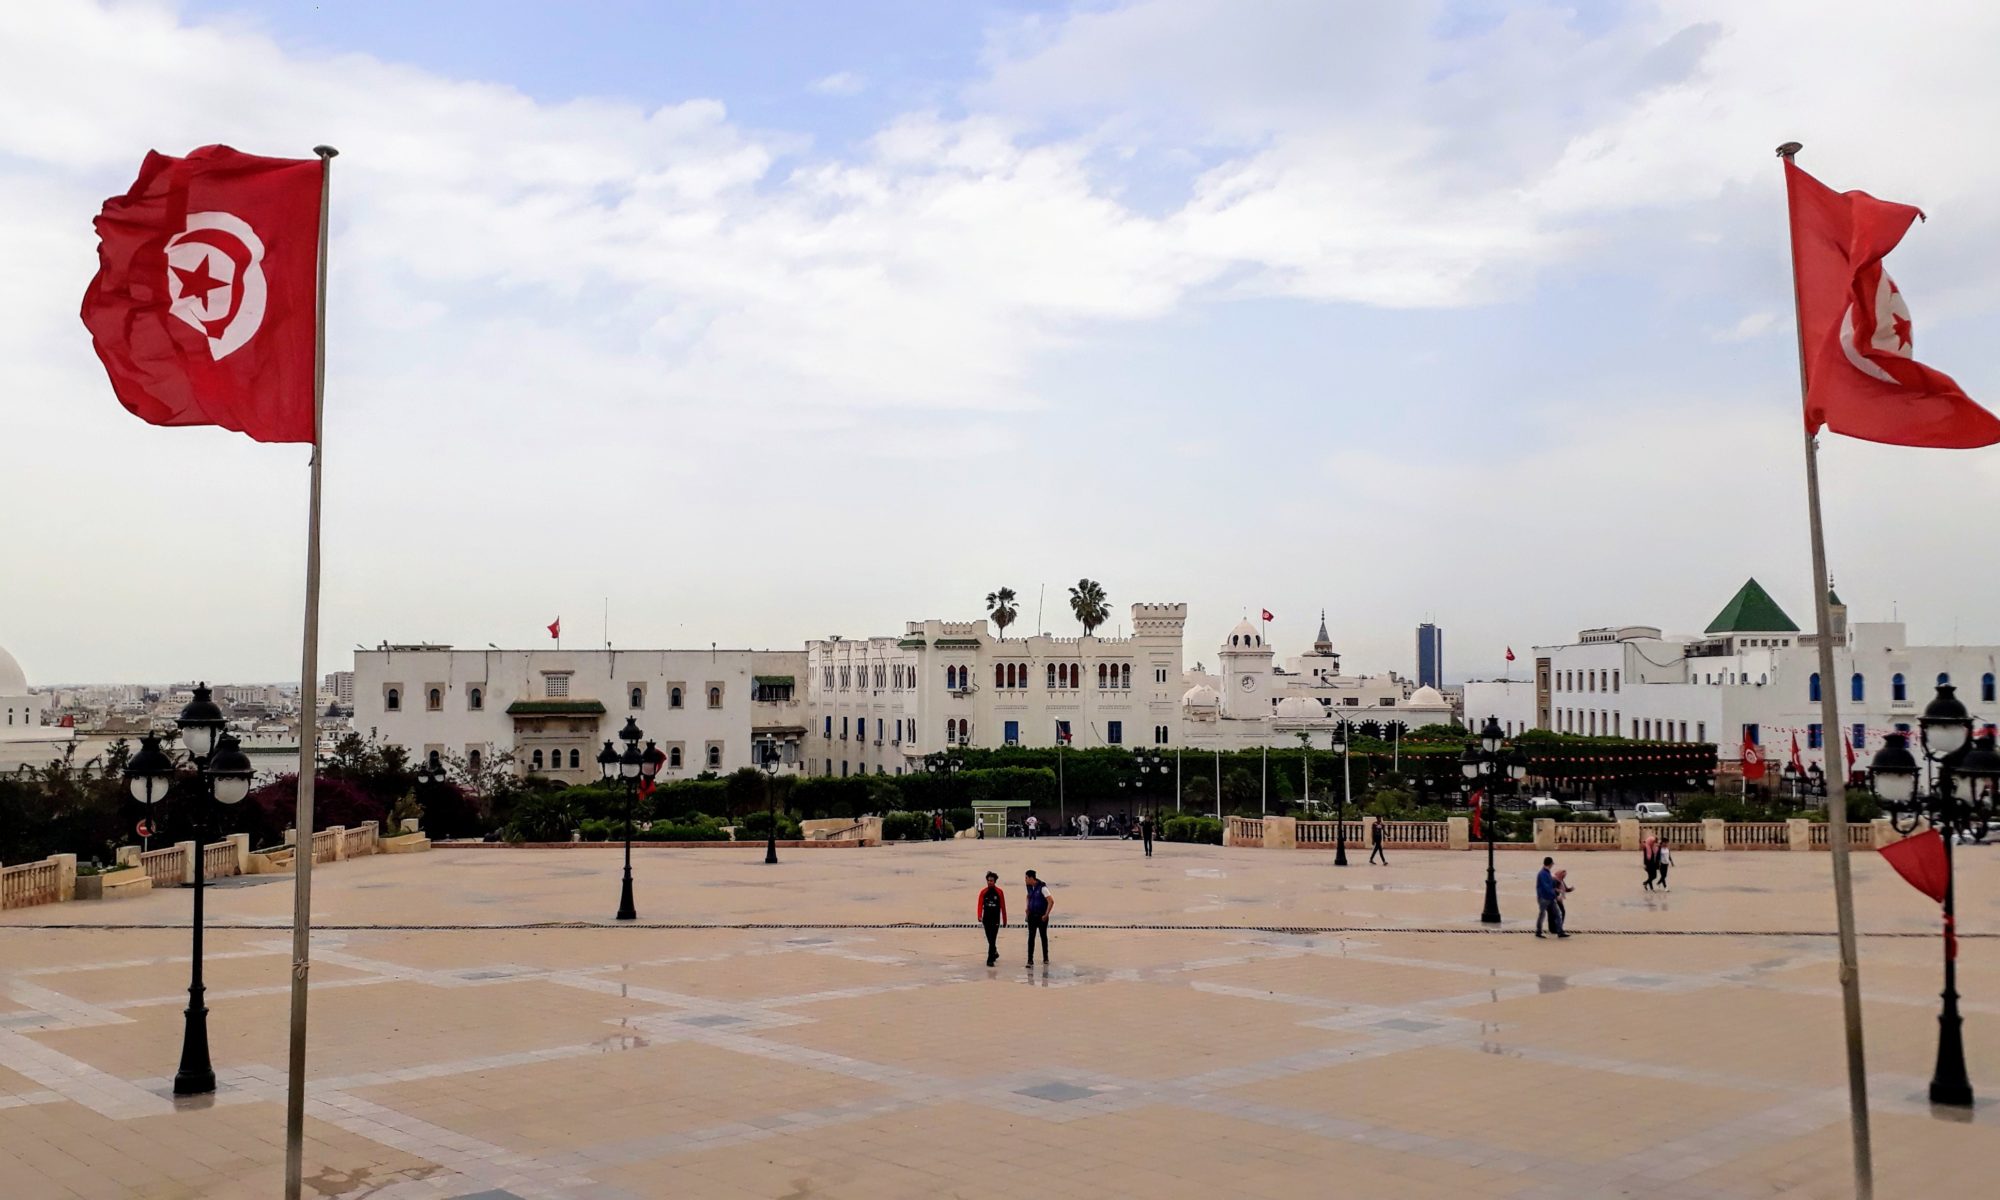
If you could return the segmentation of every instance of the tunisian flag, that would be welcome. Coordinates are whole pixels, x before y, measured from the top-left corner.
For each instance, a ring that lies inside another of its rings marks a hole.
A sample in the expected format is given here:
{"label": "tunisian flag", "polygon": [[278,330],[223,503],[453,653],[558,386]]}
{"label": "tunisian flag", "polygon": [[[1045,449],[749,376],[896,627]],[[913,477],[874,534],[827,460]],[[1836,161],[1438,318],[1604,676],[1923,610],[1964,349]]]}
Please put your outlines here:
{"label": "tunisian flag", "polygon": [[2000,420],[1967,397],[1950,377],[1913,360],[1911,315],[1901,293],[1880,264],[1922,212],[1912,206],[1880,200],[1858,190],[1838,194],[1787,159],[1785,164],[1799,326],[1806,383],[1805,420],[1810,433],[1824,426],[1844,435],[1894,445],[1967,449],[2000,442]]}
{"label": "tunisian flag", "polygon": [[122,405],[156,426],[219,425],[264,442],[314,442],[314,383],[318,246],[324,161],[253,157],[220,145],[203,147],[180,159],[149,151],[129,192],[106,201],[97,219],[100,266],[83,299],[81,315]]}
{"label": "tunisian flag", "polygon": [[1753,781],[1761,780],[1765,775],[1766,765],[1760,746],[1753,741],[1747,729],[1743,737],[1741,756],[1742,773],[1745,779]]}

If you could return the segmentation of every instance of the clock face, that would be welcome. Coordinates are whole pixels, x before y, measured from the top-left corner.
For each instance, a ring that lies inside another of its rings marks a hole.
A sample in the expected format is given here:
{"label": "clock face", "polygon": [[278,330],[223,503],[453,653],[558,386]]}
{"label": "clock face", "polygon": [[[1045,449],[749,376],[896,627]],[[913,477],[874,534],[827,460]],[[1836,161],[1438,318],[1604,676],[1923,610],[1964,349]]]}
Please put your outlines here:
{"label": "clock face", "polygon": [[1256,684],[1255,677],[1246,675],[1240,678],[1240,685],[1243,690],[1248,691],[1253,690]]}

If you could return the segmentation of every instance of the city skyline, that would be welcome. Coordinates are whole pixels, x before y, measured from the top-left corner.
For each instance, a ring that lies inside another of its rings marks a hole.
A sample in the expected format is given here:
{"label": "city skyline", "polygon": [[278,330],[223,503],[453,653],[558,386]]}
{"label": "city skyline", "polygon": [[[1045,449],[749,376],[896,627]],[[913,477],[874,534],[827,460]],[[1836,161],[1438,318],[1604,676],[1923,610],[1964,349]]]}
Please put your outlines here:
{"label": "city skyline", "polygon": [[[993,587],[1052,591],[1043,628],[1066,632],[1065,587],[1087,574],[1121,601],[1174,595],[1204,630],[1265,606],[1302,648],[1324,606],[1343,657],[1361,669],[1411,671],[1407,628],[1419,613],[1452,631],[1454,673],[1499,672],[1503,648],[1605,622],[1695,623],[1733,581],[1758,576],[1805,623],[1810,609],[1778,141],[1827,182],[1921,204],[1932,216],[1893,257],[1926,356],[1990,402],[2000,371],[1987,329],[2000,302],[1982,267],[2000,234],[1999,167],[1945,150],[1953,131],[1912,114],[2000,115],[2000,91],[1977,58],[2000,18],[1976,5],[1931,5],[1884,28],[1861,9],[1678,3],[1588,9],[1154,2],[1101,7],[1002,4],[975,11],[883,3],[837,17],[753,3],[696,15],[581,8],[553,27],[530,5],[480,6],[481,39],[460,38],[470,6],[345,5],[340,16],[255,4],[23,5],[0,14],[14,59],[0,102],[64,115],[0,130],[0,212],[20,236],[1,294],[0,509],[9,513],[0,636],[36,680],[288,679],[297,673],[306,451],[138,423],[116,406],[74,311],[94,264],[91,214],[130,182],[142,153],[223,141],[269,155],[340,145],[334,172],[322,674],[384,637],[523,644],[558,614],[589,637],[607,595],[615,644],[784,646],[919,615],[964,620]],[[2000,500],[2000,471],[1985,454],[1927,455],[1828,437],[1822,450],[1832,571],[1858,620],[1902,612],[1916,641],[2000,642],[1993,568],[1939,512],[1979,513]],[[228,63],[191,85],[189,62]]]}

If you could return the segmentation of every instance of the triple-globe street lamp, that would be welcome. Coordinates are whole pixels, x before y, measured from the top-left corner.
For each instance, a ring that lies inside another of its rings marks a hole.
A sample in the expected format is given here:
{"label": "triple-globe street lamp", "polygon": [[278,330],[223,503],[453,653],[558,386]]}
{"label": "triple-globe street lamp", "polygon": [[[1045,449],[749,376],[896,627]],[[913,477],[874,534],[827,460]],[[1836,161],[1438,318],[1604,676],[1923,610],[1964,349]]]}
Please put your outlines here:
{"label": "triple-globe street lamp", "polygon": [[775,865],[779,862],[776,844],[775,789],[775,774],[780,761],[780,754],[774,742],[767,741],[763,743],[759,764],[764,772],[764,787],[767,803],[767,817],[768,821],[766,865]]}
{"label": "triple-globe street lamp", "polygon": [[[130,794],[149,809],[154,802],[166,799],[172,788],[193,789],[191,811],[194,839],[192,937],[192,965],[180,1063],[172,1084],[174,1095],[203,1095],[217,1090],[210,1054],[202,968],[207,814],[211,804],[235,805],[248,795],[253,770],[237,739],[226,733],[226,718],[205,683],[199,684],[176,721],[188,763],[184,769],[160,748],[160,736],[148,734],[127,764],[125,775]],[[311,831],[302,832],[303,853],[311,853]]]}
{"label": "triple-globe street lamp", "polygon": [[[1132,753],[1132,766],[1137,775],[1130,779],[1121,778],[1118,782],[1121,791],[1130,786],[1136,799],[1140,820],[1149,822],[1153,836],[1157,836],[1158,805],[1157,794],[1149,785],[1151,776],[1157,774],[1163,783],[1168,769],[1164,759],[1157,751],[1136,747]],[[1148,812],[1148,800],[1152,800],[1152,812]]]}
{"label": "triple-globe street lamp", "polygon": [[643,732],[629,715],[618,736],[626,745],[622,752],[615,749],[612,741],[606,740],[597,758],[602,778],[607,782],[615,780],[622,783],[625,791],[624,821],[625,827],[624,863],[620,906],[616,916],[616,920],[636,920],[634,900],[631,857],[633,836],[632,811],[635,797],[643,782],[650,782],[657,774],[664,757],[650,740],[642,752],[639,745]]}
{"label": "triple-globe street lamp", "polygon": [[1890,734],[1870,765],[1874,788],[1897,831],[1907,835],[1925,823],[1940,834],[1946,863],[1943,906],[1945,948],[1938,1048],[1928,1096],[1933,1104],[1971,1108],[1974,1100],[1965,1062],[1955,967],[1956,950],[1953,842],[1961,835],[1982,838],[1995,817],[1994,788],[2000,784],[2000,758],[1991,735],[1972,738],[1973,720],[1951,684],[1941,684],[1919,720],[1923,755],[1934,768],[1929,787],[1924,786],[1920,767],[1903,734]]}
{"label": "triple-globe street lamp", "polygon": [[1479,786],[1472,802],[1480,804],[1480,794],[1484,796],[1483,822],[1488,850],[1484,907],[1481,916],[1482,923],[1497,924],[1501,922],[1494,857],[1497,828],[1498,794],[1503,786],[1511,787],[1526,778],[1528,766],[1527,756],[1517,749],[1505,751],[1505,735],[1496,718],[1490,715],[1479,734],[1476,745],[1469,746],[1461,760],[1461,770],[1468,783]]}
{"label": "triple-globe street lamp", "polygon": [[1337,800],[1336,825],[1336,854],[1333,865],[1344,867],[1348,865],[1346,853],[1344,809],[1350,797],[1351,785],[1350,743],[1351,733],[1347,722],[1343,720],[1337,723],[1330,733],[1330,750],[1341,757],[1343,780],[1342,787]]}

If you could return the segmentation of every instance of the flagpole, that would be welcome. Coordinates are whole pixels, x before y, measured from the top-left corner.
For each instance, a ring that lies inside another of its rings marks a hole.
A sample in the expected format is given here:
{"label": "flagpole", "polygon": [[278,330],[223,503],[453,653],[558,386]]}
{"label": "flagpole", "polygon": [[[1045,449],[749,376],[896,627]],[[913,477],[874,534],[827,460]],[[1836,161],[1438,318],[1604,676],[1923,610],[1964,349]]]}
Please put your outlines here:
{"label": "flagpole", "polygon": [[301,1200],[311,909],[310,899],[313,850],[313,809],[317,759],[316,702],[318,624],[320,593],[320,534],[324,442],[323,423],[326,294],[331,160],[339,151],[322,144],[313,148],[322,165],[318,238],[314,381],[314,441],[311,462],[303,638],[299,762],[296,786],[294,857],[295,882],[286,1123],[286,1200]]}
{"label": "flagpole", "polygon": [[[1846,772],[1828,774],[1826,783],[1830,850],[1836,909],[1840,984],[1844,1016],[1856,1200],[1871,1200],[1873,1193],[1872,1153],[1851,871],[1849,830],[1845,795]],[[1829,575],[1826,563],[1815,434],[1809,424],[1804,429],[1805,468],[1811,548],[1823,730],[1838,735],[1839,727],[1835,686]],[[1796,242],[1788,235],[1792,259],[1802,412],[1808,396],[1807,364],[1798,276]],[[1789,165],[1802,145],[1789,141],[1777,148],[1777,155]]]}

